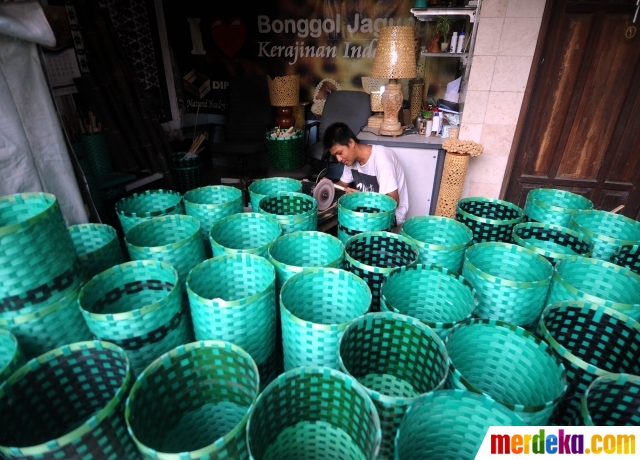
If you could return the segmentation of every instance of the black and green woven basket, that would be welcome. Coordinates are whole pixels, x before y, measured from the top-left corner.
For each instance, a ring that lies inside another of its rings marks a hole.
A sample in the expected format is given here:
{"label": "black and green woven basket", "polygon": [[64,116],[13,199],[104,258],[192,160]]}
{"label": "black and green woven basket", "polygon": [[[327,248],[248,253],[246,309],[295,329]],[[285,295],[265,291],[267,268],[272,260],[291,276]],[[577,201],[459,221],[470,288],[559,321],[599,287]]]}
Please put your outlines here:
{"label": "black and green woven basket", "polygon": [[178,190],[182,195],[189,191],[201,187],[201,158],[197,155],[187,155],[187,152],[174,152],[169,155],[169,165]]}
{"label": "black and green woven basket", "polygon": [[97,178],[101,177],[113,172],[114,170],[105,134],[98,132],[100,133],[83,134],[80,142],[82,146],[83,153],[87,160],[92,173]]}
{"label": "black and green woven basket", "polygon": [[351,237],[359,233],[367,231],[392,231],[394,227],[397,204],[395,200],[388,195],[374,192],[359,192],[361,191],[342,195],[338,200],[338,228],[337,235],[339,240],[344,243]]}
{"label": "black and green woven basket", "polygon": [[282,228],[276,218],[262,213],[252,212],[231,215],[221,219],[212,226],[209,236],[209,240],[214,257],[226,254],[251,253],[264,257],[268,257],[268,249],[282,233]]}
{"label": "black and green woven basket", "polygon": [[127,399],[125,413],[128,430],[143,458],[169,460],[248,459],[246,440],[246,427],[251,411],[259,392],[259,377],[257,368],[250,355],[239,346],[224,341],[198,341],[173,349],[150,364],[136,380]]}
{"label": "black and green woven basket", "polygon": [[0,329],[0,385],[20,367],[24,364],[25,359],[20,349],[17,338],[8,330],[4,329]]}
{"label": "black and green woven basket", "polygon": [[558,226],[569,227],[572,214],[579,211],[593,208],[593,203],[587,198],[579,194],[559,189],[541,188],[538,188],[528,191],[524,209],[525,220]]}
{"label": "black and green woven basket", "polygon": [[273,169],[281,171],[288,171],[296,169],[302,166],[305,162],[304,149],[304,131],[300,130],[294,130],[291,136],[283,137],[276,137],[276,129],[267,131],[265,138],[269,164]]}
{"label": "black and green woven basket", "polygon": [[124,262],[124,258],[118,237],[116,229],[109,225],[105,224],[81,224],[68,227],[69,232],[78,256],[78,261],[87,279],[89,279],[107,269]]}
{"label": "black and green woven basket", "polygon": [[490,427],[495,426],[525,426],[523,420],[516,414],[487,396],[463,390],[446,389],[428,393],[408,408],[400,424],[395,440],[395,460],[423,460],[428,459],[451,460],[474,460]]}
{"label": "black and green woven basket", "polygon": [[262,198],[258,207],[259,212],[275,218],[281,226],[283,234],[291,233],[295,231],[304,230],[317,231],[317,223],[318,209],[316,199],[307,194],[291,192],[279,192],[274,195],[270,195]]}
{"label": "black and green woven basket", "polygon": [[136,449],[127,432],[124,417],[124,403],[132,383],[132,378],[126,353],[119,347],[107,342],[89,341],[69,344],[50,351],[33,359],[16,371],[0,388],[0,452],[0,456],[7,459],[76,459],[89,458],[111,460],[136,458]]}
{"label": "black and green woven basket", "polygon": [[444,344],[440,338],[431,328],[414,318],[390,312],[378,312],[364,315],[352,322],[346,329],[340,340],[339,347],[339,355],[340,369],[357,380],[365,389],[375,404],[379,414],[382,432],[382,439],[380,453],[381,458],[393,458],[394,450],[394,438],[407,407],[428,393],[440,389],[446,382],[449,360]]}
{"label": "black and green woven basket", "polygon": [[578,255],[590,257],[594,246],[592,241],[584,235],[567,227],[556,225],[537,222],[523,222],[515,226],[512,235],[514,243],[531,250],[545,257],[554,265],[560,260],[569,256]]}
{"label": "black and green woven basket", "polygon": [[183,198],[186,214],[197,218],[201,224],[201,234],[206,247],[209,245],[209,233],[213,225],[223,218],[232,215],[243,212],[243,198],[242,191],[238,188],[225,185],[215,185],[202,187],[188,191],[184,194]]}
{"label": "black and green woven basket", "polygon": [[628,268],[640,275],[640,244],[636,244],[634,245],[622,245],[615,249],[610,262]]}
{"label": "black and green woven basket", "polygon": [[133,194],[119,200],[115,205],[115,209],[124,234],[130,229],[140,222],[159,216],[178,214],[184,214],[184,207],[181,194],[175,191],[158,189]]}
{"label": "black and green woven basket", "polygon": [[640,222],[631,219],[622,215],[600,210],[587,210],[580,211],[572,215],[570,226],[592,240],[594,244],[594,248],[592,252],[592,257],[608,261],[610,260],[615,250],[622,245],[633,245],[640,244]]}
{"label": "black and green woven basket", "polygon": [[513,203],[501,200],[484,197],[468,197],[459,200],[457,204],[456,213],[456,220],[466,225],[473,233],[473,243],[493,241],[510,243],[512,240],[512,232],[515,225],[521,222],[523,218],[523,211],[520,207]]}
{"label": "black and green woven basket", "polygon": [[281,177],[271,177],[252,181],[248,188],[253,213],[254,212],[259,212],[259,204],[262,198],[282,192],[292,192],[296,193],[302,191],[302,185],[300,181],[291,178]]}
{"label": "black and green woven basket", "polygon": [[640,376],[627,374],[607,374],[599,377],[592,382],[582,397],[581,404],[581,413],[576,425],[593,426],[640,426]]}
{"label": "black and green woven basket", "polygon": [[374,460],[378,458],[381,438],[380,420],[376,408],[371,399],[355,379],[331,368],[323,367],[302,367],[282,373],[258,396],[247,426],[247,442],[251,460],[318,459],[349,459]]}
{"label": "black and green woven basket", "polygon": [[473,232],[464,224],[448,217],[436,216],[414,216],[405,220],[402,226],[402,235],[412,239],[418,248],[419,252],[418,262],[422,264],[435,264],[460,275],[465,253],[473,238]]}

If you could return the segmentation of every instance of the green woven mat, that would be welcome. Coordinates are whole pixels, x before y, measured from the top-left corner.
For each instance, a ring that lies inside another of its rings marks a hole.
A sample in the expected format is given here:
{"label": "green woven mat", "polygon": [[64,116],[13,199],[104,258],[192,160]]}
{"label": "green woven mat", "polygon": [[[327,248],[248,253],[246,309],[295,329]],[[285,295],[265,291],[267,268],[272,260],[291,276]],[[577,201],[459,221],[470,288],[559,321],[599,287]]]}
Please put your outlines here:
{"label": "green woven mat", "polygon": [[544,188],[533,189],[528,192],[524,209],[525,218],[530,221],[563,226],[565,227],[569,226],[572,214],[581,210],[593,208],[593,203],[587,198],[579,194],[563,190]]}
{"label": "green woven mat", "polygon": [[640,377],[627,374],[611,374],[599,377],[593,381],[582,397],[581,404],[581,417],[576,421],[576,425],[595,426],[640,426],[640,406],[638,402],[640,395]]}
{"label": "green woven mat", "polygon": [[253,213],[254,212],[258,212],[260,200],[266,196],[277,194],[279,192],[302,192],[302,185],[300,181],[291,178],[281,177],[272,177],[270,178],[265,178],[252,181],[248,188]]}
{"label": "green woven mat", "polygon": [[554,265],[560,260],[566,257],[574,255],[581,255],[586,257],[590,257],[594,246],[593,242],[586,236],[576,231],[566,227],[536,222],[519,223],[515,226],[512,234],[514,243],[531,250],[545,257]]}
{"label": "green woven mat", "polygon": [[0,329],[0,385],[24,363],[25,359],[21,351],[16,337],[8,330],[4,329]]}
{"label": "green woven mat", "polygon": [[573,214],[569,225],[574,229],[585,235],[593,241],[594,245],[592,257],[608,261],[610,260],[615,250],[622,245],[631,245],[640,244],[640,222],[633,220],[622,215],[600,210],[584,210]]}
{"label": "green woven mat", "polygon": [[288,192],[279,192],[275,194],[267,196],[261,199],[258,208],[260,212],[275,218],[281,224],[283,234],[289,233],[300,230],[309,230],[313,231],[317,230],[317,217],[318,213],[317,202],[313,197],[302,193]]}
{"label": "green woven mat", "polygon": [[197,218],[201,224],[201,233],[206,246],[209,244],[209,233],[213,225],[221,219],[234,214],[243,212],[243,199],[242,192],[239,188],[223,185],[216,185],[197,188],[189,191],[184,194],[183,198],[186,214]]}
{"label": "green woven mat", "polygon": [[184,207],[181,194],[175,191],[158,189],[160,190],[151,190],[134,194],[123,198],[116,203],[115,208],[117,214],[124,234],[130,229],[140,222],[159,216],[177,214],[184,214]]}
{"label": "green woven mat", "polygon": [[211,228],[209,239],[214,257],[225,254],[252,253],[264,257],[268,257],[268,250],[271,245],[282,233],[282,228],[276,218],[261,213],[254,212],[235,214],[221,219]]}
{"label": "green woven mat", "polygon": [[518,206],[513,203],[502,200],[483,197],[467,197],[458,201],[456,211],[456,220],[466,225],[473,233],[474,237],[472,243],[493,241],[504,242],[511,242],[512,232],[513,228],[516,224],[520,223],[523,217],[523,210]]}
{"label": "green woven mat", "polygon": [[124,258],[116,230],[112,226],[105,224],[81,224],[68,227],[69,233],[78,254],[78,260],[85,275],[89,279],[107,269],[124,262]]}
{"label": "green woven mat", "polygon": [[352,236],[361,232],[368,231],[389,231],[393,230],[395,219],[395,211],[397,207],[396,201],[388,195],[374,192],[355,192],[344,195],[338,199],[338,238],[344,243]]}

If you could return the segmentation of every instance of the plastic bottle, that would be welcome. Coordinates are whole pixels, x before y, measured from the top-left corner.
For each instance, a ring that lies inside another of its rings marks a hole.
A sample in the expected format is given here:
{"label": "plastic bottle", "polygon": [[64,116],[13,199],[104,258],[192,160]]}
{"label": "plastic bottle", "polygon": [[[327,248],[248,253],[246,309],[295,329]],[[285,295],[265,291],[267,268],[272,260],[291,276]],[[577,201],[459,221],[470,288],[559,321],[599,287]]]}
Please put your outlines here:
{"label": "plastic bottle", "polygon": [[431,133],[433,135],[437,135],[440,129],[440,113],[436,111],[434,111]]}
{"label": "plastic bottle", "polygon": [[461,31],[458,38],[457,48],[456,52],[459,53],[463,53],[464,51],[465,34],[464,31]]}
{"label": "plastic bottle", "polygon": [[450,43],[449,53],[456,53],[457,47],[458,37],[458,33],[453,31]]}

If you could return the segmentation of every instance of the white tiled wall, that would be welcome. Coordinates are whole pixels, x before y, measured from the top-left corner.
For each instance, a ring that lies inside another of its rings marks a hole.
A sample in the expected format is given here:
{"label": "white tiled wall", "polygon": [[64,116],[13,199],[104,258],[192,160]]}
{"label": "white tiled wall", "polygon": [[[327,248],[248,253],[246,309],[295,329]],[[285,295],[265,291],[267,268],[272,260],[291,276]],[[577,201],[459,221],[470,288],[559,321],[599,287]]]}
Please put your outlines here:
{"label": "white tiled wall", "polygon": [[530,70],[545,4],[545,0],[482,0],[478,30],[464,105],[460,134],[460,139],[476,141],[483,145],[484,152],[480,157],[471,158],[461,197],[476,196],[498,197],[501,187]]}

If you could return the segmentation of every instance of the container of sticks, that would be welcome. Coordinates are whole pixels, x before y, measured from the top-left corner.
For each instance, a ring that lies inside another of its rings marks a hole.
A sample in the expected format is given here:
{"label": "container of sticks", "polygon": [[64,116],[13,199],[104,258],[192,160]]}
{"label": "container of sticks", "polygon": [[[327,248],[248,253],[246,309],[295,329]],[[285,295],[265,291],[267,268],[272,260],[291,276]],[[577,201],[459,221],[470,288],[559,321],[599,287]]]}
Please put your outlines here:
{"label": "container of sticks", "polygon": [[205,149],[202,145],[205,139],[205,134],[202,134],[195,138],[191,146],[187,152],[175,152],[169,155],[169,163],[176,183],[177,191],[183,194],[190,190],[200,187],[201,183],[201,160],[199,154]]}

